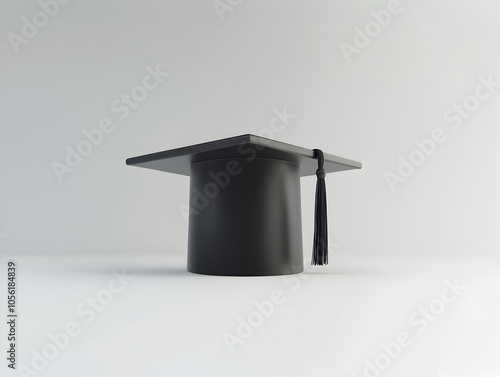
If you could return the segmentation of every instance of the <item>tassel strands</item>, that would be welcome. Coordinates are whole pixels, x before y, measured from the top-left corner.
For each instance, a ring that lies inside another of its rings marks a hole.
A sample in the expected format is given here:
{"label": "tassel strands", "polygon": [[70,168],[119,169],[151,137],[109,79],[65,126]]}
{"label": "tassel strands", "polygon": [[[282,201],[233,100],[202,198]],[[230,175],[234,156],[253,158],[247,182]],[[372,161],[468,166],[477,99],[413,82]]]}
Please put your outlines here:
{"label": "tassel strands", "polygon": [[317,180],[315,206],[315,224],[314,229],[313,252],[311,264],[314,265],[328,265],[328,236],[327,213],[326,185],[325,180],[326,174],[323,168],[324,164],[324,155],[322,151],[318,149],[314,149],[315,155],[318,161],[318,168],[316,172]]}

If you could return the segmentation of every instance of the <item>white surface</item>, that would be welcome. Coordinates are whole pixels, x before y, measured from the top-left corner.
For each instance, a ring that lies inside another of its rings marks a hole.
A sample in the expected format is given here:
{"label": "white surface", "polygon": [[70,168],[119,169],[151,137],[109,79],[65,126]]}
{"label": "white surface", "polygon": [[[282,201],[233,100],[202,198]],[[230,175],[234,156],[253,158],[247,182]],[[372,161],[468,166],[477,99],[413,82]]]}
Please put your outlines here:
{"label": "white surface", "polygon": [[[62,331],[68,322],[75,321],[82,330],[39,376],[236,376],[363,376],[364,359],[373,360],[381,351],[380,344],[395,340],[398,333],[406,330],[415,341],[381,375],[386,376],[492,377],[500,375],[499,350],[500,280],[497,267],[474,260],[333,258],[334,265],[285,279],[281,277],[259,278],[231,278],[196,275],[184,272],[184,258],[147,256],[143,258],[75,258],[18,257],[19,271],[19,361],[28,366],[31,362],[33,349],[41,350],[50,340],[48,334]],[[225,332],[235,333],[238,317],[246,318],[255,308],[253,302],[268,299],[274,290],[282,290],[285,299],[254,333],[231,353],[222,339]],[[113,276],[110,270],[124,268],[133,279],[91,323],[75,313],[77,306],[106,287]],[[413,312],[439,298],[447,279],[452,282],[456,279],[467,288],[421,333],[408,322]],[[1,276],[4,281],[5,257]]]}

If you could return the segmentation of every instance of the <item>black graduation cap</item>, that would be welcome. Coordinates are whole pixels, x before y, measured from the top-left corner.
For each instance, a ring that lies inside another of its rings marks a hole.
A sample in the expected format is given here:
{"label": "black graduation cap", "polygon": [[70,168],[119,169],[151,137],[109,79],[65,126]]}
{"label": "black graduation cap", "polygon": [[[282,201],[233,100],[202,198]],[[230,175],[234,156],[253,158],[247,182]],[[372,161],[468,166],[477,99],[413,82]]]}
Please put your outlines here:
{"label": "black graduation cap", "polygon": [[315,223],[312,264],[323,265],[328,263],[327,211],[325,177],[326,173],[361,168],[361,163],[325,153],[317,149],[311,150],[248,134],[240,136],[174,149],[127,159],[127,164],[166,172],[190,176],[189,234],[188,247],[188,271],[201,274],[235,276],[263,276],[299,273],[303,271],[300,182],[300,176],[317,175]]}

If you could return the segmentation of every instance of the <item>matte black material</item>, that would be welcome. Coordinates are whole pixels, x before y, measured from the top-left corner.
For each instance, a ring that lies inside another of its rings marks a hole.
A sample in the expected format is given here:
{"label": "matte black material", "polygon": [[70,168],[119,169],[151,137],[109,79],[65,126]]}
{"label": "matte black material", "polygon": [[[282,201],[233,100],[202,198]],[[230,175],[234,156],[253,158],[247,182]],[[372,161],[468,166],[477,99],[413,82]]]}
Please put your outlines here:
{"label": "matte black material", "polygon": [[[301,221],[299,164],[281,160],[259,159],[248,162],[244,159],[219,159],[191,164],[191,189],[188,258],[188,271],[202,274],[240,276],[279,275],[303,272],[302,234]],[[232,164],[232,169],[228,169],[228,164]],[[226,172],[231,171],[234,175]]]}
{"label": "matte black material", "polygon": [[[248,160],[255,158],[264,158],[285,160],[300,164],[300,176],[309,176],[315,174],[317,167],[317,161],[313,150],[292,145],[253,135],[248,134],[235,137],[159,152],[127,159],[126,164],[167,172],[190,176],[190,164],[197,162],[225,158],[244,158]],[[326,173],[361,168],[361,163],[341,157],[325,153],[324,169]]]}
{"label": "matte black material", "polygon": [[[300,190],[300,177],[314,175],[318,167],[315,152],[311,149],[307,149],[253,135],[242,135],[235,137],[174,149],[127,159],[127,164],[191,177],[188,259],[188,271],[203,274],[239,276],[260,276],[289,274],[303,272]],[[324,169],[325,173],[361,168],[362,163],[324,153]]]}

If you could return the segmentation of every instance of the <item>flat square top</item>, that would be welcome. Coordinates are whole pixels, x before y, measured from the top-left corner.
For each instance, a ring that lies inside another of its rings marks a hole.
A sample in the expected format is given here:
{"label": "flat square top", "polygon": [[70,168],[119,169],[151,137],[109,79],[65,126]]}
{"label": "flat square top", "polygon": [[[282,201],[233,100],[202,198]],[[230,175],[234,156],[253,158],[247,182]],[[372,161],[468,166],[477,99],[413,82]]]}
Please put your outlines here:
{"label": "flat square top", "polygon": [[[315,175],[318,163],[313,150],[300,147],[254,135],[247,134],[239,136],[174,149],[130,158],[126,160],[126,164],[167,172],[189,176],[191,163],[217,159],[246,159],[250,161],[255,158],[284,160],[300,164],[300,176]],[[325,162],[324,169],[326,173],[362,168],[362,163],[341,157],[324,153]]]}

